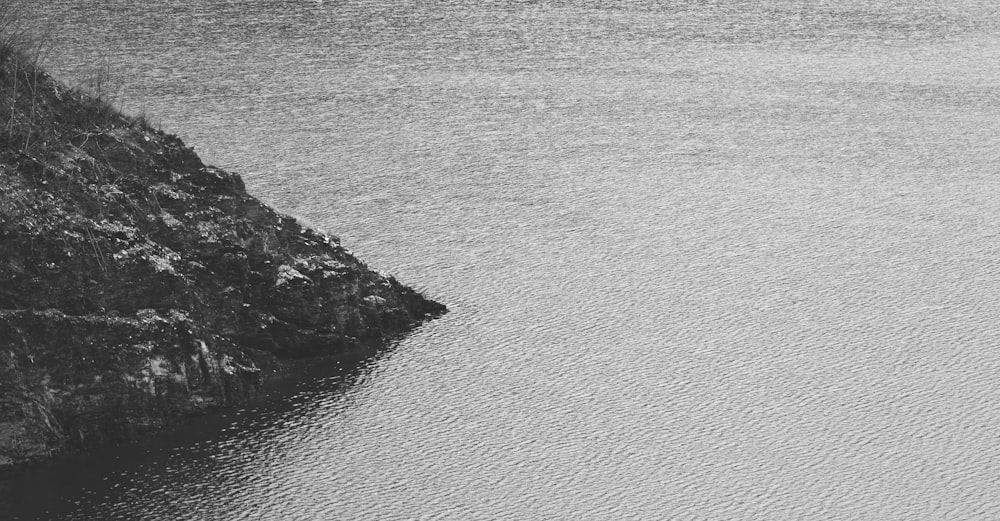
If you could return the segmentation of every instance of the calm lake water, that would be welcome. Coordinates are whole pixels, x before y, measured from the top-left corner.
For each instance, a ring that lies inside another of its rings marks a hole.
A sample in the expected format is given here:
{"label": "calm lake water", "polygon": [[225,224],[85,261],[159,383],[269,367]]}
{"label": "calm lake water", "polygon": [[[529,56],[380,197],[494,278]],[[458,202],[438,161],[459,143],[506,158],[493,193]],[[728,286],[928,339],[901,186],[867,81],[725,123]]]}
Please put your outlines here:
{"label": "calm lake water", "polygon": [[210,163],[242,173],[252,194],[337,236],[363,259],[447,304],[453,310],[354,370],[311,377],[259,404],[140,445],[35,469],[0,482],[0,509],[24,519],[277,520],[380,519],[964,520],[1000,518],[1000,16],[995,1],[977,0],[493,1],[76,0],[47,2],[42,18],[53,27],[49,68],[73,84],[106,59],[124,80],[124,107],[178,134]]}

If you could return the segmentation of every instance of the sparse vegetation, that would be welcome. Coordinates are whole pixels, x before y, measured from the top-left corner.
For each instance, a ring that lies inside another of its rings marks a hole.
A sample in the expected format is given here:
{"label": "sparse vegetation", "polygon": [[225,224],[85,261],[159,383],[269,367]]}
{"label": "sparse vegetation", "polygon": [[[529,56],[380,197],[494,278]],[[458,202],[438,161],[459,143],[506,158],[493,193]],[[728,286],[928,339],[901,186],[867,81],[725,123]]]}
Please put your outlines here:
{"label": "sparse vegetation", "polygon": [[37,158],[39,150],[49,143],[76,142],[97,130],[112,127],[134,127],[149,131],[154,131],[145,113],[135,118],[125,115],[120,110],[123,100],[123,82],[114,74],[111,59],[102,60],[75,88],[68,88],[57,83],[43,71],[42,64],[47,42],[45,30],[28,31],[24,26],[24,15],[30,4],[27,0],[0,0],[0,149],[5,153]]}
{"label": "sparse vegetation", "polygon": [[0,60],[6,61],[15,50],[24,48],[27,44],[27,32],[23,26],[23,20],[29,0],[0,0]]}

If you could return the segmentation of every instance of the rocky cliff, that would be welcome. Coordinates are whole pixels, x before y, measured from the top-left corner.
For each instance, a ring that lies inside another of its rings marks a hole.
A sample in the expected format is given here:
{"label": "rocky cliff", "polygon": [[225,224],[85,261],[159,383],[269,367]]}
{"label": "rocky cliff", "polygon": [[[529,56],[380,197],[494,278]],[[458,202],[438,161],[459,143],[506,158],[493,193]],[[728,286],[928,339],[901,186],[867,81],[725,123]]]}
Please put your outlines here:
{"label": "rocky cliff", "polygon": [[284,358],[335,354],[406,332],[425,319],[445,313],[445,307],[422,297],[390,276],[369,269],[333,238],[280,214],[248,195],[239,176],[204,164],[181,140],[119,113],[99,97],[64,87],[14,54],[0,53],[0,412],[0,467],[38,458],[69,449],[119,442],[164,425],[171,417],[243,401],[259,387],[262,371]]}

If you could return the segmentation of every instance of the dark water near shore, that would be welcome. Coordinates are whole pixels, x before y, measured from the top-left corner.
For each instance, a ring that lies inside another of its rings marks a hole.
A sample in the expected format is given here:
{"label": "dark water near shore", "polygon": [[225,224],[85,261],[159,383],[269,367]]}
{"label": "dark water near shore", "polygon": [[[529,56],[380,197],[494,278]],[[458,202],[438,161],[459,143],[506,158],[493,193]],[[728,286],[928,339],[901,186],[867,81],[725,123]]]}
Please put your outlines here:
{"label": "dark water near shore", "polygon": [[76,82],[104,56],[125,76],[124,106],[181,135],[208,162],[243,173],[251,193],[342,238],[360,257],[446,303],[453,310],[346,377],[315,377],[274,403],[204,424],[191,439],[162,440],[123,451],[112,465],[82,458],[0,482],[0,496],[26,519],[908,519],[996,519],[1000,514],[1000,94],[1000,10],[987,1],[681,1],[655,2],[203,1],[111,2],[49,1],[44,17],[56,28],[49,68]]}

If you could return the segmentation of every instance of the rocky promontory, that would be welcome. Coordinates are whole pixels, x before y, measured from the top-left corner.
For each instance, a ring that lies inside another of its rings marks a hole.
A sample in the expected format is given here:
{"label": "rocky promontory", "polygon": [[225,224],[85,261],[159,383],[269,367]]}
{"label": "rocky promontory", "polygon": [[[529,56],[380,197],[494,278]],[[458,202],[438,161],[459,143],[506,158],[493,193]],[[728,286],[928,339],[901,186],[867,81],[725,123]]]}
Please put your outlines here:
{"label": "rocky promontory", "polygon": [[258,390],[263,374],[286,359],[335,355],[403,333],[447,310],[383,273],[368,268],[334,238],[278,213],[247,193],[240,176],[205,164],[179,138],[154,129],[143,120],[124,116],[99,96],[61,85],[15,52],[4,51],[0,62],[0,468],[64,451],[121,442],[166,425],[171,418],[244,401]]}

